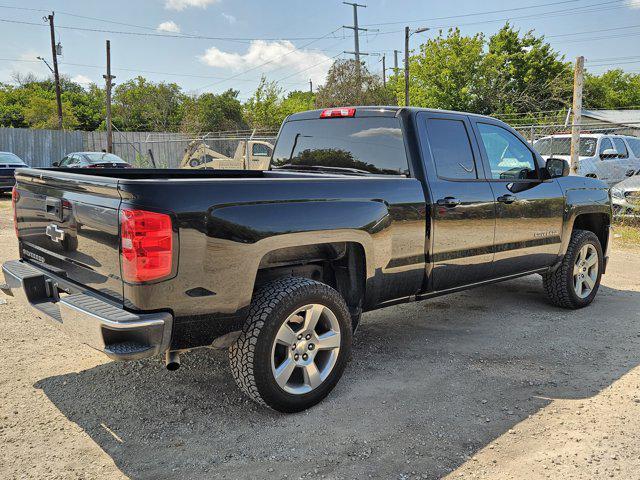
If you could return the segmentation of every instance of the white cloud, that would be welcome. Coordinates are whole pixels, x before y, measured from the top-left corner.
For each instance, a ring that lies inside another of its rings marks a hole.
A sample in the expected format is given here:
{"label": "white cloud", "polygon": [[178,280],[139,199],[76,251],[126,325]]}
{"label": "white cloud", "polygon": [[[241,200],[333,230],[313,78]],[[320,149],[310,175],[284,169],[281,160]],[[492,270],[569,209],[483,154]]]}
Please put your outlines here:
{"label": "white cloud", "polygon": [[174,10],[181,11],[187,8],[194,7],[205,9],[209,5],[219,2],[221,0],[165,0],[165,8],[170,10]]}
{"label": "white cloud", "polygon": [[626,4],[631,8],[638,9],[640,9],[640,0],[626,0]]}
{"label": "white cloud", "polygon": [[157,26],[156,30],[159,32],[163,32],[180,33],[180,27],[173,21],[169,20],[161,23]]}
{"label": "white cloud", "polygon": [[281,76],[286,76],[299,72],[296,77],[307,80],[311,78],[315,83],[322,83],[331,64],[330,57],[321,52],[312,50],[302,50],[296,49],[295,45],[289,41],[272,41],[256,40],[251,43],[245,54],[226,52],[222,51],[215,47],[209,48],[198,58],[204,63],[210,66],[227,69],[234,72],[259,66],[261,72],[278,69],[283,69]]}
{"label": "white cloud", "polygon": [[80,74],[78,74],[71,78],[72,81],[79,84],[85,88],[89,86],[89,85],[93,83],[91,79],[84,75]]}
{"label": "white cloud", "polygon": [[[17,56],[18,61],[11,62],[4,68],[0,69],[0,81],[11,82],[13,81],[16,74],[23,76],[34,75],[39,78],[47,77],[51,74],[49,70],[42,61],[35,58],[42,54],[33,50],[29,50]],[[51,60],[47,57],[47,61],[51,64]]]}
{"label": "white cloud", "polygon": [[237,18],[235,16],[223,12],[222,14],[221,12],[222,17],[230,24],[234,24],[237,22]]}

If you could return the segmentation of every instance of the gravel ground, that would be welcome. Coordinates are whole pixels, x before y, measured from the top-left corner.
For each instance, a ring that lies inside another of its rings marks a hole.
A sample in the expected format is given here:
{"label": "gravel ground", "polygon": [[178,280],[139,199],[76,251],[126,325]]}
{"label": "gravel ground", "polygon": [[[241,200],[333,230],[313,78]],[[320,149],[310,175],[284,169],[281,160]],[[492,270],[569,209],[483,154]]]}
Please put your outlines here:
{"label": "gravel ground", "polygon": [[[640,367],[640,249],[616,249],[596,302],[585,310],[570,313],[547,304],[537,275],[425,302],[398,306],[366,314],[356,336],[352,360],[342,381],[326,401],[304,413],[286,416],[258,407],[244,398],[233,384],[224,351],[196,351],[183,356],[182,369],[168,373],[157,359],[117,364],[66,337],[12,298],[0,306],[0,350],[6,359],[0,363],[0,478],[133,478],[137,479],[196,478],[296,479],[301,478],[483,478],[640,478]],[[0,261],[18,255],[6,199],[0,200]]]}

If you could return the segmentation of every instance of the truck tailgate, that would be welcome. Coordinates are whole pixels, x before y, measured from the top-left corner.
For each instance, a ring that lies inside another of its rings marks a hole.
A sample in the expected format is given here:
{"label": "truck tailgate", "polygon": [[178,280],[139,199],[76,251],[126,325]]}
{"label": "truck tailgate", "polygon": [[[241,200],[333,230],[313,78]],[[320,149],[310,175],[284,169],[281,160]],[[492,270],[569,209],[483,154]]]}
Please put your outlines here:
{"label": "truck tailgate", "polygon": [[118,231],[118,210],[121,200],[115,179],[66,174],[62,177],[56,171],[28,170],[18,170],[15,195],[17,230],[22,258],[35,262],[40,266],[106,295],[118,303],[122,303],[123,291],[120,270]]}

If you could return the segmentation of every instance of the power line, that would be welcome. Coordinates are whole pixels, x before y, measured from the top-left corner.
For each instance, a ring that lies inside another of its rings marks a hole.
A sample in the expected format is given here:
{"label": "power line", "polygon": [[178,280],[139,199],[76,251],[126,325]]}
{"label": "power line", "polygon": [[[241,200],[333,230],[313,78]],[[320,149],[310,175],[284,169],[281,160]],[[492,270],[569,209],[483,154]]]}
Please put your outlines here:
{"label": "power line", "polygon": [[[521,16],[509,17],[454,24],[444,25],[437,25],[430,27],[433,29],[441,29],[484,24],[491,23],[506,22],[514,20],[530,19],[556,17],[569,15],[589,13],[597,12],[605,10],[611,10],[621,8],[626,8],[626,3],[620,3],[624,0],[612,0],[605,2],[599,2],[576,8],[556,10]],[[385,31],[374,34],[373,36],[390,34],[402,32],[404,30],[393,30],[391,31]],[[413,23],[412,19],[400,23]],[[429,22],[428,18],[422,22]],[[618,6],[613,6],[610,4],[618,4]]]}
{"label": "power line", "polygon": [[[293,37],[289,38],[277,37],[219,37],[198,35],[169,34],[146,32],[121,31],[102,29],[72,26],[67,26],[57,25],[56,29],[62,29],[102,33],[116,34],[137,36],[167,38],[209,40],[239,42],[244,43],[254,41],[285,41],[314,40],[320,40],[328,37],[327,35],[319,37]],[[36,26],[43,26],[42,24],[34,22],[23,21],[14,19],[6,19],[0,18],[0,22]],[[335,29],[332,34],[340,29]]]}
{"label": "power line", "polygon": [[450,16],[434,17],[421,20],[397,21],[391,22],[371,23],[365,25],[368,26],[395,25],[400,24],[404,25],[408,23],[421,23],[442,20],[479,16],[523,10],[563,4],[580,2],[586,0],[563,0],[565,1],[551,2],[543,4],[510,8],[490,11],[477,12]]}

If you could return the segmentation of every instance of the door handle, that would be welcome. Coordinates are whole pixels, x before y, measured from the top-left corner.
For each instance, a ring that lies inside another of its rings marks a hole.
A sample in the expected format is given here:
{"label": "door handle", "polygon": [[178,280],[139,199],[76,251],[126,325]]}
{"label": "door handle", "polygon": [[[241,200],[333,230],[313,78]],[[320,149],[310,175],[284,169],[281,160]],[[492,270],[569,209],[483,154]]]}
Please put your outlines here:
{"label": "door handle", "polygon": [[437,200],[437,205],[440,206],[448,208],[452,208],[459,205],[461,203],[459,200],[454,197],[449,196],[444,198]]}
{"label": "door handle", "polygon": [[506,195],[498,196],[497,201],[502,203],[509,204],[514,203],[517,199],[517,197],[513,195],[509,194],[504,194]]}

